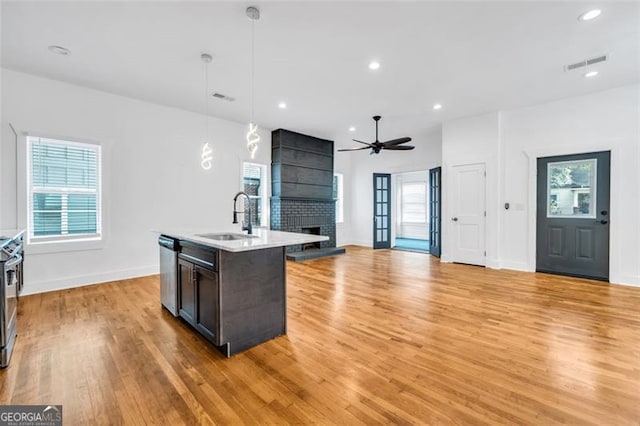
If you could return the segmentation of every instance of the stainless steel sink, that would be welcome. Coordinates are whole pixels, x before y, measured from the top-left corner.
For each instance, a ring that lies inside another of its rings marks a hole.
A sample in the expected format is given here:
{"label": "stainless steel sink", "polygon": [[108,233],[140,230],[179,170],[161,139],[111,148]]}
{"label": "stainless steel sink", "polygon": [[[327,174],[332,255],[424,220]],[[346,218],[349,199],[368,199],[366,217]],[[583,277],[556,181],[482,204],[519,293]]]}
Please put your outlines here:
{"label": "stainless steel sink", "polygon": [[196,236],[220,241],[229,241],[247,239],[257,238],[257,236],[251,235],[231,233],[208,233],[204,234],[196,234]]}

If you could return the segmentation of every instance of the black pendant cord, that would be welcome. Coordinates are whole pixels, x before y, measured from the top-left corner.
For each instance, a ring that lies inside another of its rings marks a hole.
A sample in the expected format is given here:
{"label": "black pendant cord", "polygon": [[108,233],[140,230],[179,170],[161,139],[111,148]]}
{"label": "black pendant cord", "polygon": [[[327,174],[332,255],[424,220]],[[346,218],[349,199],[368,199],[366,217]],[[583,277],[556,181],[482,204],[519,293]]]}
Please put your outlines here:
{"label": "black pendant cord", "polygon": [[254,70],[255,66],[254,67],[255,59],[255,40],[254,29],[255,19],[251,19],[251,88],[250,86],[251,94],[250,98],[251,103],[250,118],[250,122],[255,124],[254,119],[254,84],[255,74]]}
{"label": "black pendant cord", "polygon": [[209,103],[209,93],[208,95],[209,87],[209,81],[208,71],[209,63],[205,60],[204,74],[205,72],[205,130],[206,138],[205,143],[209,143],[209,111],[208,107]]}

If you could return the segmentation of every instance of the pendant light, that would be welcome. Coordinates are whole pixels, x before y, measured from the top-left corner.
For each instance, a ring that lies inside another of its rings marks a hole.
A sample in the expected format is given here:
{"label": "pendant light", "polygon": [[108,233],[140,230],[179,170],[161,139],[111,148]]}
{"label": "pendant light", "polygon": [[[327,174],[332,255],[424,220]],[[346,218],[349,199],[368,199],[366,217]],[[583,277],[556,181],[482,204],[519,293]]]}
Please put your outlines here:
{"label": "pendant light", "polygon": [[254,36],[254,22],[260,19],[260,13],[259,9],[253,6],[251,6],[246,9],[246,15],[251,21],[251,83],[250,87],[251,93],[251,98],[250,100],[251,104],[249,129],[246,136],[247,144],[247,148],[252,159],[253,159],[258,148],[260,137],[257,131],[258,130],[257,125],[254,120],[254,43],[255,45]]}
{"label": "pendant light", "polygon": [[209,65],[213,59],[211,55],[206,53],[201,54],[201,59],[204,64],[205,79],[205,107],[206,139],[201,151],[201,167],[205,170],[209,170],[212,168],[213,156],[213,150],[210,145],[209,132],[209,89],[208,85]]}

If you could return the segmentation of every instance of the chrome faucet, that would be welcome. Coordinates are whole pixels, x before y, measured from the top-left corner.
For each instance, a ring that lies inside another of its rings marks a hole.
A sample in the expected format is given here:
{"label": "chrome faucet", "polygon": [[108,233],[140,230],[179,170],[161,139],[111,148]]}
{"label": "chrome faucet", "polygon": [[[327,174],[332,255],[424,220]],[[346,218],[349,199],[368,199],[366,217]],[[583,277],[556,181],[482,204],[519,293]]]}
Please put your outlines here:
{"label": "chrome faucet", "polygon": [[[238,213],[242,214],[247,213],[248,225],[242,227],[242,231],[247,230],[248,234],[252,234],[252,222],[251,205],[251,201],[249,195],[242,191],[240,191],[234,196],[233,217],[233,225],[238,223],[237,215]],[[237,211],[236,208],[237,198],[243,194],[247,199],[248,203],[247,204],[248,212],[242,211]]]}

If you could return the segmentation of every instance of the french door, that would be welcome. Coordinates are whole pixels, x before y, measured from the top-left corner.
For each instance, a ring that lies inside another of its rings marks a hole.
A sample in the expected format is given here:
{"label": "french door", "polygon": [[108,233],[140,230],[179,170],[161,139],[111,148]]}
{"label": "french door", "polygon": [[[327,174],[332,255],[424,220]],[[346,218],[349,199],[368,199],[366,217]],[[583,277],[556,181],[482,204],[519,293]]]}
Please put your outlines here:
{"label": "french door", "polygon": [[537,230],[536,271],[609,280],[609,229],[610,213],[609,209],[610,189],[610,151],[593,153],[539,158],[537,166]]}
{"label": "french door", "polygon": [[440,257],[441,251],[441,169],[442,168],[438,167],[429,170],[429,185],[430,189],[429,194],[429,237],[430,253],[436,257]]}
{"label": "french door", "polygon": [[373,249],[387,248],[391,248],[391,211],[390,207],[391,193],[391,174],[373,173],[373,210],[374,214],[373,229]]}

